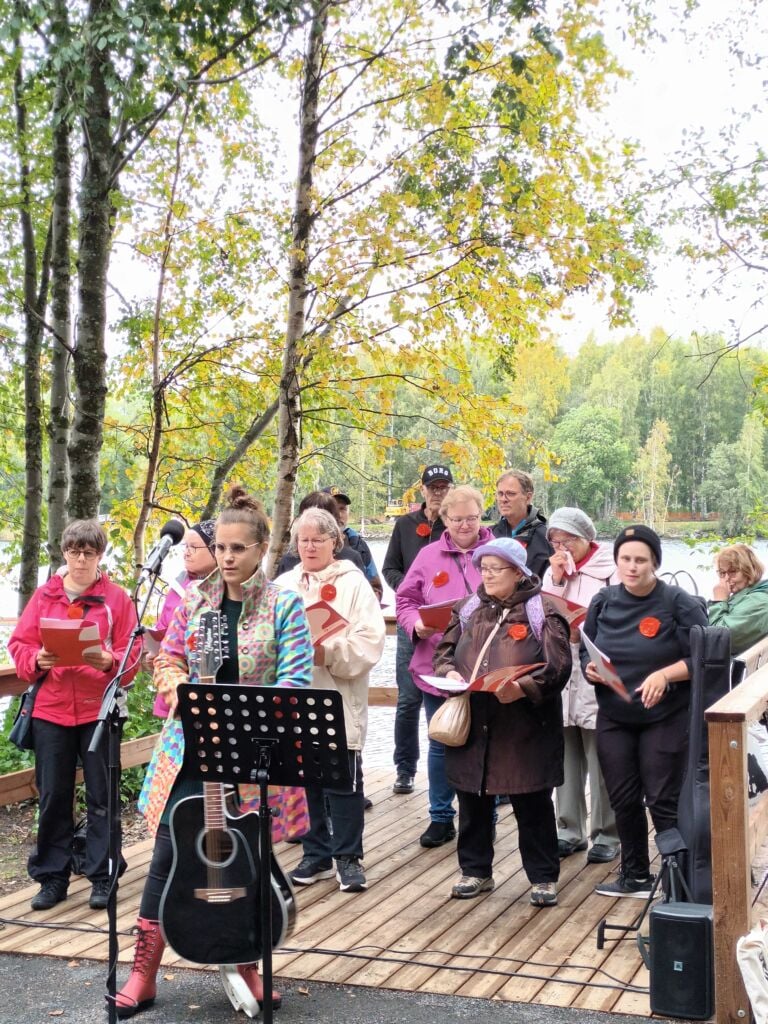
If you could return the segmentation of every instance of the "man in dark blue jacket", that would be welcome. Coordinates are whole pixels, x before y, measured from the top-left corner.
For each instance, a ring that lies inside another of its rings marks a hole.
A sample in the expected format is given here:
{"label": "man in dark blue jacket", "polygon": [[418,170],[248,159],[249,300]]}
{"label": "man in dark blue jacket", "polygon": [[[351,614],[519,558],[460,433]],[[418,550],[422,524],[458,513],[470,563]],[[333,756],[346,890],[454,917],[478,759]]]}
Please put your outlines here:
{"label": "man in dark blue jacket", "polygon": [[516,470],[508,470],[500,477],[496,485],[496,504],[502,518],[491,528],[496,537],[512,537],[526,547],[527,559],[527,567],[541,579],[554,551],[547,539],[547,521],[537,508],[532,505],[534,490],[533,480],[528,473]]}
{"label": "man in dark blue jacket", "polygon": [[[392,590],[396,590],[419,551],[428,544],[438,539],[445,530],[445,525],[439,515],[439,509],[454,480],[449,468],[441,465],[431,465],[426,467],[422,475],[422,495],[424,499],[419,509],[398,518],[395,523],[383,564],[383,575]],[[398,697],[395,717],[393,758],[396,770],[396,777],[393,789],[394,794],[407,794],[413,792],[416,769],[419,756],[419,721],[422,702],[422,692],[414,683],[408,666],[414,653],[411,639],[398,625],[397,633],[396,674]]]}

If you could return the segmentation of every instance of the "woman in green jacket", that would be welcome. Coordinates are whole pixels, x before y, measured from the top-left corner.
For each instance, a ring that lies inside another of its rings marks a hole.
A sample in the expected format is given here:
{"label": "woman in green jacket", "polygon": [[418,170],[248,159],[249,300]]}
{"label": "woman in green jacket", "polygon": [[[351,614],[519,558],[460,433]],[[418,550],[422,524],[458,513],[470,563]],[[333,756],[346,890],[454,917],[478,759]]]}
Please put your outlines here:
{"label": "woman in green jacket", "polygon": [[752,549],[744,544],[739,543],[724,548],[716,556],[715,563],[719,581],[713,589],[713,600],[709,602],[708,615],[710,625],[729,628],[731,632],[732,656],[738,655],[768,634],[768,580],[763,580],[764,567]]}

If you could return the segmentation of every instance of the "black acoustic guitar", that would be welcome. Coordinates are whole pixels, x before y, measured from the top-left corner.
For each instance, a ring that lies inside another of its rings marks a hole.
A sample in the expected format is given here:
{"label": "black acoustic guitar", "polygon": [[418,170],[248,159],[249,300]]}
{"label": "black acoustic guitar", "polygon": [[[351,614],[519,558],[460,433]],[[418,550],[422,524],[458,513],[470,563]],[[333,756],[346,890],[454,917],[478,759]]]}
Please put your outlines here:
{"label": "black acoustic guitar", "polygon": [[[167,943],[180,956],[192,962],[210,964],[241,964],[256,962],[263,954],[260,925],[259,820],[256,813],[240,813],[233,795],[223,784],[203,782],[203,796],[191,796],[178,801],[171,814],[170,827],[173,850],[173,863],[160,905],[161,926]],[[293,930],[296,915],[293,890],[289,880],[273,856],[271,874],[273,947],[281,945]],[[202,613],[196,647],[201,682],[212,682],[223,660],[220,612]]]}

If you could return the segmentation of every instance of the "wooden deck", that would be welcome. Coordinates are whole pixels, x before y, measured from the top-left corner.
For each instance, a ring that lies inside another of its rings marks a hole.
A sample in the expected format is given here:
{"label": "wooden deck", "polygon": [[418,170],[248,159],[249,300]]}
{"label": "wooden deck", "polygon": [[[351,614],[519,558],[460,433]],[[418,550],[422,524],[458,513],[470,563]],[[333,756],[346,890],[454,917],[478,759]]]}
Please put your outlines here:
{"label": "wooden deck", "polygon": [[[649,1016],[648,977],[633,938],[596,950],[596,925],[606,913],[614,923],[629,922],[643,905],[637,900],[612,900],[592,895],[593,886],[617,867],[588,865],[582,853],[563,861],[557,908],[535,909],[528,903],[528,883],[521,869],[514,816],[508,806],[500,809],[495,867],[496,891],[474,900],[454,901],[447,895],[457,875],[455,844],[431,851],[418,847],[418,836],[425,826],[425,781],[411,797],[391,794],[392,769],[380,767],[368,770],[366,789],[375,806],[366,816],[365,862],[369,891],[358,894],[341,894],[332,879],[297,892],[298,922],[285,950],[275,954],[274,969],[279,977],[496,999]],[[106,914],[88,909],[89,886],[84,879],[75,879],[68,899],[51,911],[32,914],[28,904],[37,887],[31,886],[0,900],[0,917],[9,922],[0,931],[0,952],[107,960]],[[152,844],[148,840],[125,850],[129,867],[121,882],[118,901],[121,961],[129,961],[133,942],[128,932],[135,919]],[[301,856],[300,847],[281,844],[276,850],[285,869],[293,868]],[[193,967],[166,950],[164,964]]]}

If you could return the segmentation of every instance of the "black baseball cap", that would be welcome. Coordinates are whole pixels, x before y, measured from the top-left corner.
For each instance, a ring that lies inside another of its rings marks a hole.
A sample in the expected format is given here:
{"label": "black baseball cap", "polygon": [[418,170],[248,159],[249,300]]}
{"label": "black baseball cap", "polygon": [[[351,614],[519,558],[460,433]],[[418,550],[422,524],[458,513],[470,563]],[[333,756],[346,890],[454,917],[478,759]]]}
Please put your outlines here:
{"label": "black baseball cap", "polygon": [[348,506],[352,505],[351,499],[336,486],[330,486],[322,489],[323,492],[331,495],[339,502],[341,502]]}
{"label": "black baseball cap", "polygon": [[441,465],[430,465],[425,468],[422,475],[421,481],[423,485],[427,486],[438,483],[453,484],[453,478],[450,469]]}

